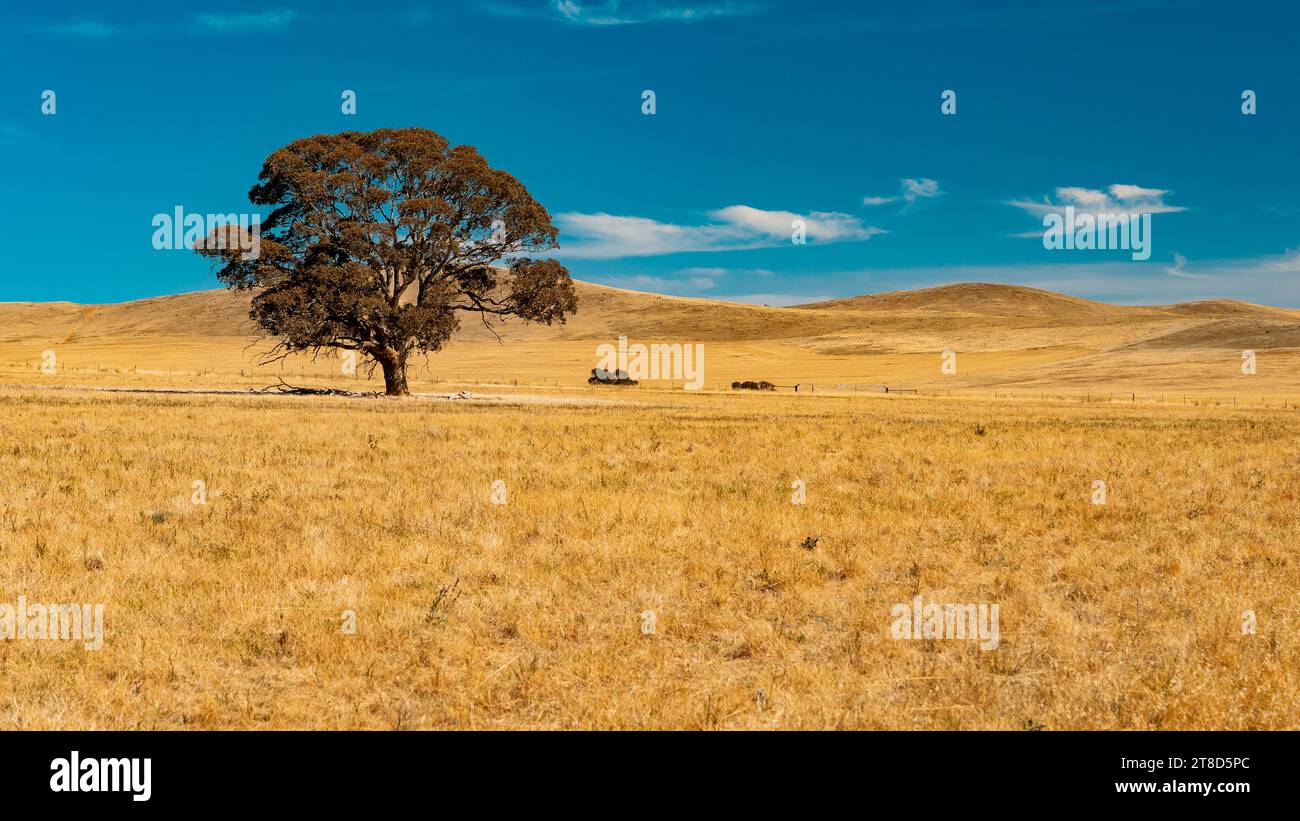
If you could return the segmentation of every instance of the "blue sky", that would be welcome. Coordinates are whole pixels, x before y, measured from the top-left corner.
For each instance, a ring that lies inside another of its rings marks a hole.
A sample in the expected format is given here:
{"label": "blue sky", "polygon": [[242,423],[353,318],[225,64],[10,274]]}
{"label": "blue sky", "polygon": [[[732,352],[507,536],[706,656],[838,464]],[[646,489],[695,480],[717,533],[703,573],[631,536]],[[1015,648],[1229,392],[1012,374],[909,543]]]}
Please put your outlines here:
{"label": "blue sky", "polygon": [[[11,8],[0,36],[0,169],[8,196],[0,200],[0,300],[116,301],[217,286],[206,261],[188,252],[154,250],[152,218],[177,206],[199,213],[248,212],[247,194],[266,155],[296,138],[324,132],[421,125],[477,147],[492,163],[515,174],[551,212],[561,230],[560,259],[581,279],[647,291],[777,304],[970,280],[1027,284],[1120,303],[1162,303],[1224,296],[1300,308],[1300,94],[1295,39],[1300,13],[1273,3],[1045,2],[782,3],[742,0],[589,3],[510,0],[364,5],[273,0],[265,4],[32,4]],[[1152,213],[1151,259],[1135,262],[1128,251],[1044,249],[1042,214],[1065,207]],[[807,224],[806,245],[789,241],[793,217]],[[940,94],[956,91],[957,114],[942,115]],[[356,116],[340,111],[345,88],[357,92]],[[1258,114],[1242,115],[1244,89],[1256,92]],[[56,92],[56,114],[42,114],[42,91]],[[655,91],[655,114],[641,113],[644,90]]]}

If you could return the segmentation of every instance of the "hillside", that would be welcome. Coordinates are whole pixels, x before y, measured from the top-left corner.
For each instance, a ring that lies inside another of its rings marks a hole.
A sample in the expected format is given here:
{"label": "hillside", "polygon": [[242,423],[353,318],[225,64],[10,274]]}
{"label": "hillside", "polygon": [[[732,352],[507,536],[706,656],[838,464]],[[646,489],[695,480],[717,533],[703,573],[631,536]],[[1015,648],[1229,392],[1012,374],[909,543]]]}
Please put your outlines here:
{"label": "hillside", "polygon": [[906,310],[1011,318],[1030,321],[1051,321],[1073,323],[1101,318],[1134,318],[1153,314],[1149,309],[1112,305],[1028,287],[981,283],[963,283],[913,290],[888,292],[851,297],[801,306],[805,308],[865,312]]}
{"label": "hillside", "polygon": [[[1300,312],[1227,300],[1160,306],[1119,306],[1027,287],[974,283],[865,295],[794,307],[778,308],[651,294],[576,281],[580,311],[565,324],[547,327],[513,322],[500,329],[500,341],[469,314],[462,318],[462,331],[443,351],[419,360],[413,378],[444,380],[488,374],[506,381],[584,384],[598,344],[625,335],[634,341],[700,342],[709,345],[709,383],[722,386],[734,379],[767,379],[791,385],[799,382],[878,383],[976,389],[1025,386],[1087,387],[1159,384],[1195,388],[1300,389]],[[9,381],[30,381],[46,351],[56,351],[63,376],[102,379],[189,379],[192,385],[212,379],[262,379],[271,368],[327,377],[338,372],[337,360],[300,358],[268,364],[269,341],[255,341],[246,293],[213,290],[107,305],[62,303],[0,303],[0,360]],[[1240,354],[1245,349],[1265,354],[1259,380],[1241,383]],[[940,375],[936,356],[945,349],[958,352],[961,364],[956,375]]]}
{"label": "hillside", "polygon": [[807,309],[866,312],[907,310],[955,315],[975,315],[1006,318],[1013,321],[1075,324],[1103,320],[1126,320],[1137,321],[1149,319],[1254,317],[1279,320],[1300,320],[1300,311],[1253,304],[1229,299],[1209,300],[1160,306],[1128,306],[1111,304],[1029,287],[982,283],[961,283],[928,288],[863,295],[798,306]]}
{"label": "hillside", "polygon": [[[705,341],[778,338],[801,336],[852,325],[853,321],[816,311],[784,309],[635,292],[579,281],[575,283],[580,310],[563,325],[541,326],[512,321],[500,333],[506,339],[607,339],[617,335],[667,337],[688,335]],[[40,340],[62,342],[120,337],[171,336],[240,337],[256,334],[248,319],[250,294],[219,289],[114,304],[81,306],[71,303],[0,303],[0,324],[6,341]],[[487,340],[494,338],[471,315],[462,316],[462,339]]]}
{"label": "hillside", "polygon": [[[825,302],[782,308],[638,292],[576,281],[580,311],[565,324],[548,327],[512,322],[501,335],[508,339],[606,339],[620,335],[653,338],[688,338],[705,341],[730,341],[809,338],[850,331],[869,332],[889,329],[1069,326],[1196,319],[1249,318],[1277,321],[1300,321],[1300,312],[1227,300],[1148,307],[1114,305],[1021,286],[969,283],[849,297]],[[116,337],[167,336],[246,337],[256,333],[248,320],[249,294],[219,289],[104,305],[79,305],[72,303],[0,303],[0,340],[11,342],[43,340],[61,343]],[[467,315],[461,331],[467,341],[493,338]],[[1236,338],[1238,333],[1224,325],[1226,336]]]}

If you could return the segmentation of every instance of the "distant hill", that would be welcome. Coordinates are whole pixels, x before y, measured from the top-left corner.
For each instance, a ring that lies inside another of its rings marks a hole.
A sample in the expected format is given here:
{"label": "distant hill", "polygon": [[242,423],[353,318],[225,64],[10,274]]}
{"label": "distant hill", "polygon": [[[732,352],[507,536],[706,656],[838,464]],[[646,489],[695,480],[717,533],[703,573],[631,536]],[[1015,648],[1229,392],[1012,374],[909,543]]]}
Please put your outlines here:
{"label": "distant hill", "polygon": [[[1227,300],[1149,307],[1118,306],[1027,287],[980,283],[967,283],[859,296],[785,308],[777,308],[637,292],[577,281],[579,312],[564,325],[540,326],[511,321],[500,334],[507,340],[567,339],[608,339],[622,335],[640,338],[687,338],[706,342],[814,338],[846,333],[867,333],[919,329],[944,330],[1060,326],[1245,318],[1284,322],[1300,322],[1300,312]],[[0,340],[10,342],[41,340],[60,344],[117,337],[179,336],[196,337],[248,337],[257,333],[248,319],[249,294],[221,289],[104,305],[81,305],[65,302],[39,303],[0,303]],[[464,316],[460,338],[469,341],[494,339],[471,315]],[[1221,326],[1235,340],[1240,329]]]}
{"label": "distant hill", "polygon": [[[413,378],[445,382],[489,376],[507,384],[585,385],[599,345],[626,334],[632,342],[706,342],[708,383],[716,388],[737,380],[767,380],[783,386],[884,384],[949,390],[1248,391],[1300,397],[1300,312],[1224,299],[1163,306],[1120,306],[1022,286],[970,283],[859,296],[781,308],[651,294],[576,281],[580,309],[565,325],[541,326],[512,321],[494,336],[470,313],[461,317],[462,330],[443,350],[418,359]],[[0,303],[0,382],[52,381],[39,371],[46,351],[56,352],[61,382],[265,385],[278,375],[338,381],[338,356],[298,356],[284,363],[268,357],[273,341],[259,340],[248,318],[249,294],[214,290],[114,304]],[[945,376],[939,369],[941,351],[957,352],[958,372]],[[1244,351],[1258,353],[1258,375],[1242,373]]]}
{"label": "distant hill", "polygon": [[1300,311],[1266,306],[1229,299],[1216,299],[1163,306],[1159,310],[1191,317],[1221,318],[1236,317],[1250,317],[1278,319],[1284,320],[1300,318]]}
{"label": "distant hill", "polygon": [[802,308],[861,311],[869,312],[906,310],[961,314],[976,314],[1030,320],[1059,321],[1073,324],[1103,319],[1156,319],[1178,317],[1220,318],[1246,316],[1277,319],[1300,319],[1300,312],[1226,299],[1211,300],[1162,306],[1120,306],[1029,287],[984,283],[961,283],[920,289],[857,296],[798,306]]}
{"label": "distant hill", "polygon": [[1025,319],[1075,322],[1103,317],[1135,317],[1153,315],[1148,309],[1113,305],[1028,287],[983,283],[963,283],[913,290],[887,292],[846,298],[800,306],[804,308],[861,311],[892,311],[901,310],[983,315]]}

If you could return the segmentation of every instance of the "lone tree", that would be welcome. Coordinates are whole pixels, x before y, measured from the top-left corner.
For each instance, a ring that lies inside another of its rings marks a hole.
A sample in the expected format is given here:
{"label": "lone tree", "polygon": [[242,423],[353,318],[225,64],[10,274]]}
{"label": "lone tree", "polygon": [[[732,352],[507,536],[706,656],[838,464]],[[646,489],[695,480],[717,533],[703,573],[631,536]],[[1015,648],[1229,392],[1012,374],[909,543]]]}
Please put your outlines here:
{"label": "lone tree", "polygon": [[554,259],[530,259],[524,255],[558,247],[550,215],[512,174],[492,168],[472,146],[450,147],[447,139],[428,129],[406,128],[312,136],[295,141],[269,155],[249,196],[252,203],[274,209],[261,225],[259,252],[247,254],[249,236],[239,226],[219,226],[196,251],[222,264],[216,276],[230,288],[254,290],[250,318],[279,341],[272,353],[319,352],[330,348],[357,351],[382,367],[387,395],[409,395],[406,368],[411,353],[438,351],[458,328],[461,312],[476,313],[489,330],[511,316],[548,325],[576,311],[577,301],[568,270]]}

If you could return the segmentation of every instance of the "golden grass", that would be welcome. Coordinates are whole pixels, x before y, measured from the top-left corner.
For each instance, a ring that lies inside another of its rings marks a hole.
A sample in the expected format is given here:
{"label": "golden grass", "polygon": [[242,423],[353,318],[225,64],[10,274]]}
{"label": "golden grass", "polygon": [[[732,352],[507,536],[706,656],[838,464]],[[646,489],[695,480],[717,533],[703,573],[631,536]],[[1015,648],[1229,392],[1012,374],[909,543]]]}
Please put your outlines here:
{"label": "golden grass", "polygon": [[[579,388],[555,392],[568,406],[521,398],[493,403],[252,397],[133,396],[0,389],[0,551],[0,601],[104,602],[108,636],[98,652],[71,642],[0,641],[0,728],[360,727],[983,728],[1295,728],[1300,726],[1300,565],[1294,551],[1300,516],[1300,417],[1292,410],[828,396],[695,395]],[[999,603],[1001,646],[986,653],[967,641],[891,639],[891,607],[920,593],[927,601]],[[1089,502],[1095,479],[1108,482],[1107,505]],[[792,505],[790,483],[807,482],[807,505]],[[207,505],[191,504],[193,480],[207,482]],[[1257,613],[1257,635],[1242,635],[1242,611]],[[343,610],[357,613],[357,634],[340,633]],[[507,505],[491,504],[490,484],[505,481]],[[656,634],[641,633],[642,611],[655,611]]]}
{"label": "golden grass", "polygon": [[[1214,349],[1110,351],[1100,353],[1076,343],[974,351],[957,348],[958,374],[942,376],[940,350],[881,353],[827,353],[781,339],[748,342],[706,342],[704,388],[726,392],[731,382],[763,378],[786,388],[814,383],[818,392],[886,384],[932,395],[1015,396],[1025,399],[1061,397],[1129,399],[1133,393],[1139,401],[1174,403],[1207,401],[1293,407],[1300,403],[1300,349],[1259,350],[1256,374],[1242,375],[1240,351]],[[258,364],[258,353],[269,349],[269,343],[244,338],[206,337],[142,337],[89,341],[57,348],[57,373],[41,373],[41,348],[36,344],[0,345],[0,384],[42,387],[138,387],[240,390],[275,385],[280,377],[293,384],[378,392],[384,388],[380,372],[343,375],[338,357],[294,357],[282,363]],[[453,342],[441,353],[413,360],[410,371],[412,391],[434,393],[486,386],[585,388],[586,377],[598,361],[595,341],[571,341]],[[681,389],[680,382],[647,382],[634,392]]]}
{"label": "golden grass", "polygon": [[[1114,306],[1026,288],[972,283],[855,298],[804,308],[773,308],[645,294],[578,282],[579,311],[567,324],[550,327],[513,323],[502,329],[503,345],[470,318],[447,349],[412,365],[413,388],[432,391],[474,382],[581,387],[598,360],[596,346],[626,334],[632,342],[704,343],[706,350],[705,384],[715,389],[739,380],[766,380],[785,385],[883,384],[932,392],[1048,394],[1137,393],[1149,399],[1193,394],[1300,402],[1300,312],[1224,300],[1154,308]],[[79,306],[68,303],[0,303],[0,383],[55,385],[155,385],[234,388],[266,386],[281,376],[295,382],[375,389],[382,381],[344,378],[338,359],[297,357],[267,366],[257,361],[271,346],[249,336],[247,293],[210,291],[105,306]],[[957,353],[957,374],[941,374],[941,352],[949,349]],[[1243,375],[1241,355],[1246,349],[1257,352],[1257,374]],[[55,353],[59,372],[49,376],[40,371],[45,350]]]}
{"label": "golden grass", "polygon": [[[1282,404],[1300,403],[1300,312],[1222,300],[1158,308],[1114,306],[1026,288],[971,284],[854,298],[807,308],[773,308],[644,294],[579,282],[580,310],[567,324],[550,327],[513,323],[502,329],[502,343],[470,319],[444,351],[412,362],[412,389],[436,392],[474,384],[581,387],[598,359],[596,347],[625,335],[633,342],[704,343],[706,388],[723,389],[733,381],[766,380],[785,386],[887,385],[933,393],[1049,395],[1136,394],[1147,400],[1181,401],[1183,395]],[[377,389],[380,378],[344,377],[338,358],[298,356],[268,364],[258,361],[272,346],[249,335],[247,294],[210,291],[104,306],[40,303],[0,303],[0,384],[230,388],[264,387],[282,377],[296,384]],[[957,374],[945,376],[940,367],[944,350],[957,352]],[[1242,351],[1257,353],[1257,374],[1242,374]],[[56,374],[40,370],[47,350],[57,357]]]}

